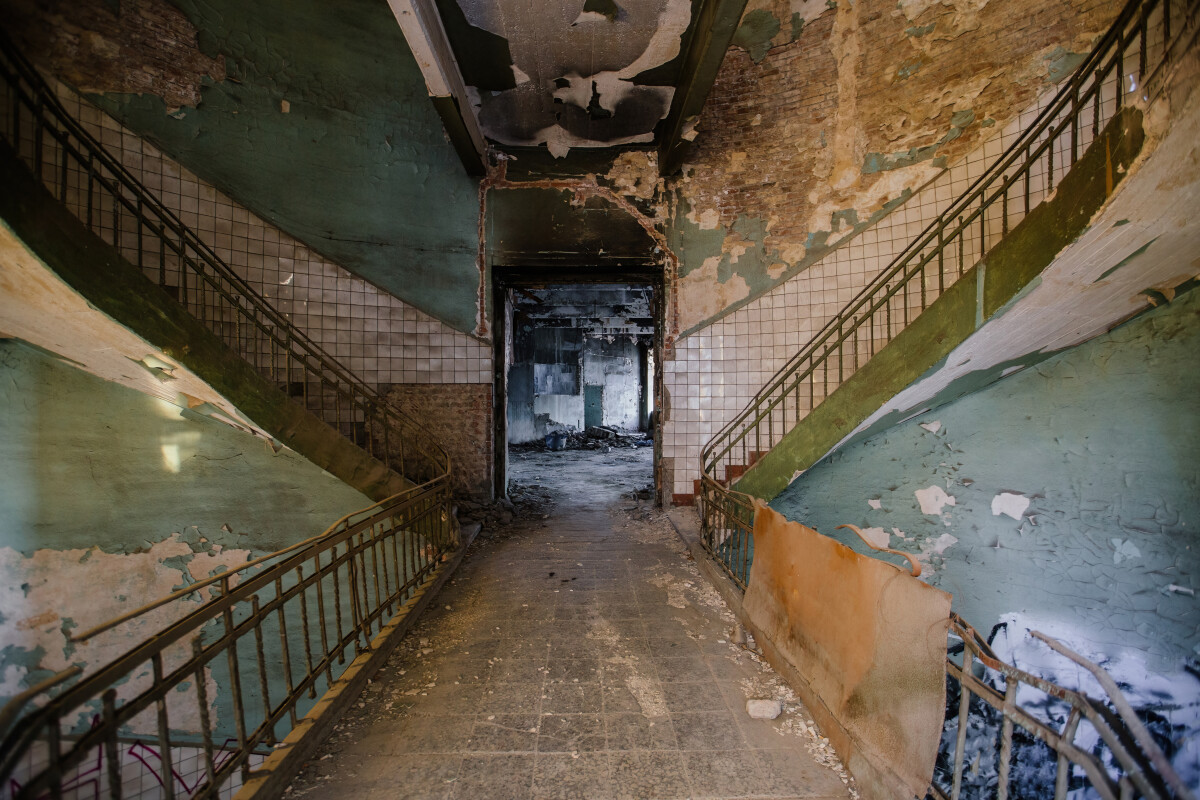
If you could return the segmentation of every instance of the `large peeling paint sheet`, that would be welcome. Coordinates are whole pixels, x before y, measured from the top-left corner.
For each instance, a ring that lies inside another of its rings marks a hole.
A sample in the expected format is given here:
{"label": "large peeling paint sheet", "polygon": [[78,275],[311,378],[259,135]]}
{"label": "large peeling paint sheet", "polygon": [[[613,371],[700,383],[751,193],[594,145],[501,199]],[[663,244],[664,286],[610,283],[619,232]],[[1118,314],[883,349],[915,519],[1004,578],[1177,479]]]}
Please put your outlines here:
{"label": "large peeling paint sheet", "polygon": [[744,608],[751,621],[798,671],[810,689],[840,723],[851,745],[895,791],[903,790],[907,796],[925,796],[934,766],[944,716],[946,634],[952,597],[888,563],[861,554],[758,503],[754,529],[754,557]]}

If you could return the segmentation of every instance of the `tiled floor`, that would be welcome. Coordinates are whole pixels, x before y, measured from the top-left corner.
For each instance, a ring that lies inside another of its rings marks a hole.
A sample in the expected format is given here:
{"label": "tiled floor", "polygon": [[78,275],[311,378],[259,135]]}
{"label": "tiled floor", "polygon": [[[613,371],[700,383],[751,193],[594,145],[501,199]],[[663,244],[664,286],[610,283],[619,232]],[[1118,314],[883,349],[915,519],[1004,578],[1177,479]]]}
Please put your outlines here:
{"label": "tiled floor", "polygon": [[[624,798],[849,797],[842,771],[791,694],[755,656],[727,642],[733,618],[685,555],[685,549],[661,514],[623,495],[649,481],[649,450],[515,455],[512,478],[553,488],[559,500],[547,519],[517,522],[500,538],[482,541],[438,600],[436,608],[401,647],[325,747],[296,780],[289,796],[395,798],[585,798],[592,800]],[[785,713],[775,721],[750,719],[745,706],[748,697],[784,697]]]}

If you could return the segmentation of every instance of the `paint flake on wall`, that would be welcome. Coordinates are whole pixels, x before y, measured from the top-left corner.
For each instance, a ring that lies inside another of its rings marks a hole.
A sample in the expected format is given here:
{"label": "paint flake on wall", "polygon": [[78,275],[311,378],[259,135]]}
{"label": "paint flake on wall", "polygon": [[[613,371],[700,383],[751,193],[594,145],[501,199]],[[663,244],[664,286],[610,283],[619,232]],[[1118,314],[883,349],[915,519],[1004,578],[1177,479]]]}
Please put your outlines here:
{"label": "paint flake on wall", "polygon": [[947,494],[943,488],[935,484],[925,489],[921,489],[914,492],[923,514],[928,515],[941,515],[943,507],[956,505],[955,497]]}
{"label": "paint flake on wall", "polygon": [[1006,515],[1015,520],[1021,520],[1030,503],[1030,499],[1018,493],[1002,492],[991,500],[991,512],[993,516]]}

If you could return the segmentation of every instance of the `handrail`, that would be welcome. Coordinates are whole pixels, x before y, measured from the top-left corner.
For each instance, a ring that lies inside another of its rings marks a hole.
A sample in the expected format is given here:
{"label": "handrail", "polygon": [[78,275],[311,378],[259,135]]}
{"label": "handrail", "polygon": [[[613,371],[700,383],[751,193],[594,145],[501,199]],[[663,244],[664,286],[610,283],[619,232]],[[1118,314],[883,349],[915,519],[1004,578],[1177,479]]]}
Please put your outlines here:
{"label": "handrail", "polygon": [[445,450],[416,422],[395,409],[274,308],[65,111],[44,80],[0,30],[0,134],[47,188],[93,231],[168,292],[209,329],[292,397],[413,485],[392,497],[341,518],[321,534],[222,572],[71,638],[77,643],[169,605],[199,598],[198,607],[159,613],[176,620],[154,636],[48,698],[45,691],[78,675],[72,669],[21,694],[21,704],[37,698],[42,705],[0,732],[0,794],[21,799],[57,796],[87,782],[100,794],[122,797],[124,774],[134,761],[149,771],[149,763],[127,745],[156,747],[160,764],[152,776],[162,796],[218,797],[235,789],[262,756],[338,679],[348,658],[365,652],[392,617],[402,613],[431,581],[457,541],[450,505],[450,460]]}
{"label": "handrail", "polygon": [[[765,384],[745,408],[708,441],[701,452],[700,498],[705,546],[741,588],[746,588],[753,508],[750,498],[730,487],[739,474],[777,444],[824,399],[921,313],[1041,202],[1052,195],[1057,184],[1127,101],[1126,95],[1140,87],[1144,101],[1161,89],[1165,68],[1194,21],[1199,0],[1130,0],[1098,43],[1028,128],[947,208]],[[729,562],[733,553],[741,562]]]}
{"label": "handrail", "polygon": [[434,488],[434,481],[412,488],[365,508],[347,514],[340,518],[322,533],[215,574],[207,578],[195,581],[172,593],[78,633],[71,634],[68,638],[71,643],[83,643],[98,635],[178,600],[185,599],[214,584],[227,582],[237,574],[257,569],[266,563],[276,561],[284,556],[308,547],[355,524],[355,520],[367,516],[371,516],[418,491],[427,491]]}
{"label": "handrail", "polygon": [[[169,798],[181,786],[190,797],[214,797],[250,776],[255,752],[281,742],[278,727],[295,728],[299,715],[335,683],[348,659],[369,650],[373,639],[435,576],[435,571],[456,544],[449,508],[449,486],[439,479],[375,505],[368,516],[347,515],[314,540],[272,555],[279,560],[251,576],[236,568],[217,577],[219,593],[114,661],[98,668],[21,720],[0,743],[0,785],[13,785],[13,800],[25,800],[63,792],[88,762],[105,763],[106,771],[94,780],[121,785],[121,742],[132,737],[154,743],[162,756],[162,773],[155,776]],[[46,766],[16,778],[13,772],[39,744],[47,751]],[[189,758],[200,765],[192,775],[181,776],[175,766]]]}
{"label": "handrail", "polygon": [[[1165,770],[1156,769],[1156,754],[1161,758],[1157,745],[1139,738],[1136,727],[1142,725],[1130,711],[1126,715],[1119,710],[1130,705],[1102,668],[1095,667],[1107,679],[1099,682],[1109,696],[1107,703],[1039,677],[1002,661],[978,632],[956,614],[951,614],[949,633],[962,642],[960,664],[954,660],[954,653],[947,654],[946,675],[958,689],[957,717],[946,716],[956,729],[952,752],[941,751],[929,794],[940,800],[958,800],[964,794],[964,769],[978,754],[967,753],[967,728],[980,732],[999,728],[999,747],[994,796],[1007,799],[1014,755],[1014,731],[1018,726],[1034,740],[1048,747],[1056,760],[1053,798],[1066,799],[1074,767],[1078,767],[1097,794],[1106,800],[1138,796],[1156,800],[1194,800],[1194,795],[1167,764]],[[1061,727],[1056,727],[1017,702],[1022,685],[1045,695],[1050,703],[1061,704]],[[1075,744],[1080,724],[1086,720],[1112,758],[1107,764],[1099,747]],[[1075,655],[1047,635],[1032,634],[1068,659]],[[991,678],[1004,680],[1003,693],[988,682]],[[973,787],[976,791],[993,790],[990,785]],[[987,738],[987,747],[993,747],[995,739]]]}
{"label": "handrail", "polygon": [[450,457],[420,424],[390,406],[375,391],[337,361],[274,307],[138,180],[63,108],[47,83],[0,30],[0,89],[4,94],[2,135],[38,178],[91,229],[175,297],[190,313],[298,402],[396,472],[417,485],[450,473]]}

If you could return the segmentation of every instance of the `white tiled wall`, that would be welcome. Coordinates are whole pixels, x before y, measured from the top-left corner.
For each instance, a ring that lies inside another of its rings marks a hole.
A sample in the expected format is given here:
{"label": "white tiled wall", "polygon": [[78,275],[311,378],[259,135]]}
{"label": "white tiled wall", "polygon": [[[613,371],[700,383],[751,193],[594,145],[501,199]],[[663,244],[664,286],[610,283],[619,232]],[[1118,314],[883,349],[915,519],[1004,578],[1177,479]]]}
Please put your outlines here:
{"label": "white tiled wall", "polygon": [[399,383],[492,383],[491,345],[458,331],[349,273],[216,190],[60,83],[55,89],[67,112],[81,122],[115,157],[245,280],[327,352],[371,387]]}
{"label": "white tiled wall", "polygon": [[[1049,91],[1036,107],[1020,115],[995,136],[938,177],[883,220],[803,272],[717,322],[677,342],[673,358],[666,361],[664,378],[671,410],[664,420],[663,456],[674,458],[673,494],[692,494],[694,480],[700,476],[700,451],[707,441],[751,401],[756,392],[873,278],[986,170],[987,166],[1033,122],[1040,110],[1054,98]],[[1038,201],[1045,192],[1039,190],[1041,176],[1034,175],[1032,202]],[[999,237],[1000,224],[990,225],[988,247]],[[1081,132],[1081,148],[1090,142],[1091,130]],[[966,259],[968,269],[975,259]]]}

